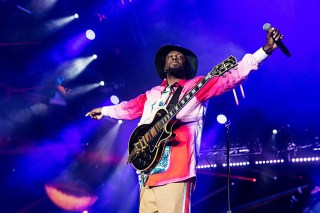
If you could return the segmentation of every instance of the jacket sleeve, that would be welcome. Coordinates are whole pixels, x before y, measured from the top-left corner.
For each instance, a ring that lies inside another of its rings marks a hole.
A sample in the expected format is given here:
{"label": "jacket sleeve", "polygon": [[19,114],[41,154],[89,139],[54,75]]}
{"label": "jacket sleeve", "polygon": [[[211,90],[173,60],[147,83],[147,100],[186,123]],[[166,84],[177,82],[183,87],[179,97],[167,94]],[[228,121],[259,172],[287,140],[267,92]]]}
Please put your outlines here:
{"label": "jacket sleeve", "polygon": [[[221,76],[212,78],[197,94],[196,97],[199,101],[203,102],[212,97],[217,96],[236,87],[238,85],[242,83],[247,77],[252,70],[257,70],[260,63],[268,57],[268,56],[261,48],[253,54],[246,54],[243,58],[238,64],[237,69],[230,69],[231,73],[226,73],[226,77]],[[199,82],[203,77],[199,77],[196,82]]]}
{"label": "jacket sleeve", "polygon": [[128,101],[124,101],[116,105],[102,107],[102,114],[111,118],[129,120],[131,120],[142,116],[145,100],[146,102],[146,94],[142,94],[137,97]]}

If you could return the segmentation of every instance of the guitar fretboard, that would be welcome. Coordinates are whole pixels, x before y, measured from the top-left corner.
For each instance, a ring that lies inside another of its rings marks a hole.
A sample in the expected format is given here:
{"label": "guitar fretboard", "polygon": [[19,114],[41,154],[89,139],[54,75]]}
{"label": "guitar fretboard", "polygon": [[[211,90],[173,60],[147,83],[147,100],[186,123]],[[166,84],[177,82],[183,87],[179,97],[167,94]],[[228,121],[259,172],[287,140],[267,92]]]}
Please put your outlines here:
{"label": "guitar fretboard", "polygon": [[207,84],[209,80],[216,76],[220,76],[225,74],[229,70],[237,65],[236,59],[232,56],[231,56],[224,60],[223,62],[216,66],[197,84],[177,103],[175,107],[171,108],[168,112],[162,119],[157,122],[161,123],[158,125],[165,125],[169,121],[187,104],[199,91],[203,86]]}

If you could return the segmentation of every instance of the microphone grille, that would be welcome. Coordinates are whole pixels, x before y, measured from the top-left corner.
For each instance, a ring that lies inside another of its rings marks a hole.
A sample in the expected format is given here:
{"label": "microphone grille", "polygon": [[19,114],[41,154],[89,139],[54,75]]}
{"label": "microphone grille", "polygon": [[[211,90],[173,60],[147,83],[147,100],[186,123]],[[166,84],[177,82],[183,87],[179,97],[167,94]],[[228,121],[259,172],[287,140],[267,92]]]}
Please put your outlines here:
{"label": "microphone grille", "polygon": [[265,31],[269,31],[271,28],[271,24],[267,23],[266,22],[263,26],[263,30]]}

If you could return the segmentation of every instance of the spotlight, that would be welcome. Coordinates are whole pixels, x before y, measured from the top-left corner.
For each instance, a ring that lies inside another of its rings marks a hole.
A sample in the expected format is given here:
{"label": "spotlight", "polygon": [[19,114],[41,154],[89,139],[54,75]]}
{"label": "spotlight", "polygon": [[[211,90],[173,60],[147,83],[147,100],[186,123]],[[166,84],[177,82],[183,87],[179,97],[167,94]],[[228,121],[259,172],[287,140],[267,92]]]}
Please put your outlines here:
{"label": "spotlight", "polygon": [[272,132],[273,134],[277,134],[278,132],[275,128]]}
{"label": "spotlight", "polygon": [[121,124],[124,122],[122,120],[118,120],[118,123]]}
{"label": "spotlight", "polygon": [[111,102],[114,104],[118,104],[119,102],[119,98],[117,96],[113,95],[110,97]]}
{"label": "spotlight", "polygon": [[78,19],[79,17],[78,13],[75,13],[74,16],[75,19]]}
{"label": "spotlight", "polygon": [[220,113],[217,117],[217,119],[218,123],[223,124],[225,124],[227,121],[227,117],[225,115],[221,114]]}
{"label": "spotlight", "polygon": [[92,40],[96,39],[95,38],[95,35],[94,31],[89,29],[89,30],[86,31],[86,35],[87,39]]}
{"label": "spotlight", "polygon": [[104,81],[100,81],[100,86],[104,86],[105,84],[105,82]]}
{"label": "spotlight", "polygon": [[95,54],[93,54],[92,57],[93,59],[97,59],[97,55]]}

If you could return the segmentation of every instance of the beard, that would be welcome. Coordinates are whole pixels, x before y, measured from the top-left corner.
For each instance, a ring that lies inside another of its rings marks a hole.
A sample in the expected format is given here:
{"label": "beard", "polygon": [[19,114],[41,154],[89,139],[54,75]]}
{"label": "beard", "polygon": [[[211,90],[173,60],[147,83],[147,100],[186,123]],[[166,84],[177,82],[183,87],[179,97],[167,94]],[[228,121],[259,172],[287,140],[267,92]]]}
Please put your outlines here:
{"label": "beard", "polygon": [[176,68],[168,68],[170,69],[166,70],[166,73],[171,75],[172,76],[176,77],[177,78],[185,78],[186,76],[186,71],[184,69]]}

